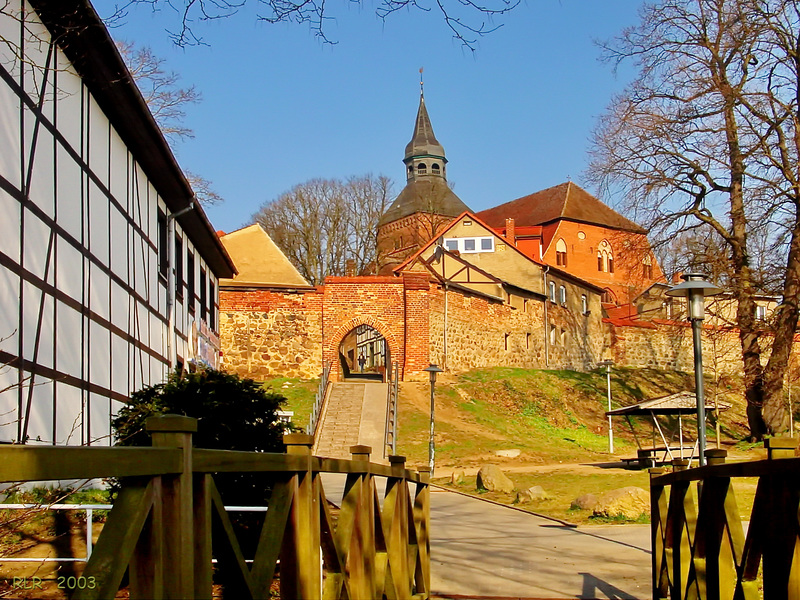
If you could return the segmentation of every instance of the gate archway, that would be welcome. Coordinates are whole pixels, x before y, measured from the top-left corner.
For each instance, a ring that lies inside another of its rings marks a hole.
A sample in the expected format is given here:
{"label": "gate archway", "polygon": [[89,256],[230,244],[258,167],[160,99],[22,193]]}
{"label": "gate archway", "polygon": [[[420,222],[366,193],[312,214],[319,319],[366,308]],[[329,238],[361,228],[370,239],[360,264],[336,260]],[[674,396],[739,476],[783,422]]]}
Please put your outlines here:
{"label": "gate archway", "polygon": [[376,376],[380,374],[382,381],[392,362],[397,363],[402,375],[403,363],[402,349],[395,336],[386,325],[371,317],[356,317],[339,327],[326,345],[324,353],[332,368],[332,378],[341,380],[348,376],[361,371],[359,361],[363,349],[365,361],[363,370]]}

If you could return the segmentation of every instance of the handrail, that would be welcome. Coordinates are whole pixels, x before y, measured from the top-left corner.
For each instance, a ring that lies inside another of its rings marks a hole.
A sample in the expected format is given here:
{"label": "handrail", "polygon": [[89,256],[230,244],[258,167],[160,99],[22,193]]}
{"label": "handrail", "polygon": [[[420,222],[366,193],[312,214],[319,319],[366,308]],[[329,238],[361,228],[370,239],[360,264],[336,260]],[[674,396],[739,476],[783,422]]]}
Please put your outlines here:
{"label": "handrail", "polygon": [[[724,464],[726,452],[722,450],[706,450],[709,465],[686,470],[687,460],[673,460],[674,472],[665,474],[663,468],[650,468],[651,523],[653,598],[680,600],[691,597],[701,600],[741,598],[745,600],[760,598],[759,579],[763,577],[763,598],[796,598],[800,585],[800,571],[793,555],[800,542],[798,511],[800,500],[800,458],[794,458],[795,439],[772,438],[764,442],[770,452],[767,460]],[[739,477],[759,478],[746,534],[736,501],[733,483]],[[690,485],[697,481],[696,491]]]}
{"label": "handrail", "polygon": [[[211,597],[214,557],[226,565],[238,598],[261,598],[269,596],[280,558],[279,584],[282,598],[373,598],[390,597],[425,600],[430,598],[430,505],[428,469],[406,470],[404,457],[391,455],[388,466],[370,463],[370,446],[351,446],[352,460],[312,457],[313,435],[285,434],[286,454],[198,449],[191,444],[198,421],[174,414],[148,419],[147,428],[153,439],[154,448],[0,446],[0,481],[126,476],[81,577],[93,587],[73,589],[72,600],[114,598],[127,571],[130,599]],[[272,493],[252,560],[246,559],[214,479],[214,473],[259,472],[271,474]],[[338,516],[333,519],[320,475],[330,472],[348,475]],[[380,502],[375,476],[386,477],[385,496]]]}
{"label": "handrail", "polygon": [[316,394],[314,403],[306,431],[308,435],[314,435],[317,427],[328,386],[331,369],[331,362],[324,362],[319,385]]}
{"label": "handrail", "polygon": [[398,362],[389,363],[387,374],[387,401],[384,442],[384,458],[389,455],[396,454],[397,432],[397,409],[399,378]]}

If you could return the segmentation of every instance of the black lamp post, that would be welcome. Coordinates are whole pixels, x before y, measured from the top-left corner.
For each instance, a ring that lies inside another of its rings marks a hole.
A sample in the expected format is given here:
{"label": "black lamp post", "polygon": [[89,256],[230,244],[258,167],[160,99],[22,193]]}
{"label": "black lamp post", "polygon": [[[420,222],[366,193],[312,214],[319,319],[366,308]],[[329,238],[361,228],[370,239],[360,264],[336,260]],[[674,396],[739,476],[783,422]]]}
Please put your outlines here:
{"label": "black lamp post", "polygon": [[703,274],[695,273],[689,273],[682,276],[684,282],[666,291],[666,295],[676,297],[687,297],[688,311],[688,320],[692,323],[694,355],[694,366],[696,386],[697,420],[699,455],[699,466],[705,466],[705,448],[706,444],[705,419],[705,401],[704,390],[701,333],[705,310],[704,297],[719,295],[723,290],[704,280]]}
{"label": "black lamp post", "polygon": [[429,373],[430,383],[430,426],[429,449],[429,467],[432,475],[434,470],[435,454],[434,436],[435,424],[435,405],[434,400],[435,386],[437,374],[444,371],[434,364],[430,364],[424,371]]}

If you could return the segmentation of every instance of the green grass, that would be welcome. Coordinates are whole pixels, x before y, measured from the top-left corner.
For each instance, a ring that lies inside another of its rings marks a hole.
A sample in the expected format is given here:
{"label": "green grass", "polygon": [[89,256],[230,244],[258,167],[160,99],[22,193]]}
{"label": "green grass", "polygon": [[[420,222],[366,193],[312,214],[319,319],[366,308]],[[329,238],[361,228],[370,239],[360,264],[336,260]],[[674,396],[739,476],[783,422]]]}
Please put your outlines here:
{"label": "green grass", "polygon": [[275,378],[263,382],[262,385],[272,391],[285,397],[286,402],[282,410],[293,411],[292,423],[295,427],[304,429],[308,423],[312,409],[317,389],[319,385],[319,380],[304,380],[296,378]]}

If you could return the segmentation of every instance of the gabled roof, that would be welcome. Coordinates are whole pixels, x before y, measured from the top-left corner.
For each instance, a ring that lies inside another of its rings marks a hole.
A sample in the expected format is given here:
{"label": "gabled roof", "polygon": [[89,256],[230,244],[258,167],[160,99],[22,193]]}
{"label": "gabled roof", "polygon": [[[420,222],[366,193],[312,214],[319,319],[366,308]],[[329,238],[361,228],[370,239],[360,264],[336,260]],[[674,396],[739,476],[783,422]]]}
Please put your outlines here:
{"label": "gabled roof", "polygon": [[[544,263],[524,253],[513,244],[509,244],[507,240],[475,214],[468,211],[464,211],[438,230],[436,234],[416,252],[392,270],[397,274],[408,268],[412,263],[426,251],[437,244],[439,240],[463,218],[468,217],[481,226],[507,246],[526,260],[543,268],[547,268],[549,272],[556,274],[561,277],[577,283],[600,294],[604,291],[604,288],[597,286],[570,273]],[[519,288],[528,291],[526,288]]]}
{"label": "gabled roof", "polygon": [[409,181],[389,208],[382,216],[379,221],[379,226],[390,223],[416,213],[426,213],[454,217],[469,209],[463,202],[450,188],[444,178],[437,176],[429,176]]}
{"label": "gabled roof", "polygon": [[234,280],[220,280],[220,286],[249,286],[270,285],[284,287],[311,287],[298,271],[289,261],[260,224],[254,224],[220,237],[221,242],[235,263],[238,273]]}
{"label": "gabled roof", "polygon": [[404,160],[414,157],[423,156],[433,156],[441,158],[446,162],[444,148],[435,137],[430,119],[425,104],[423,95],[421,95],[414,130],[411,141],[406,145]]}
{"label": "gabled roof", "polygon": [[530,226],[547,224],[562,219],[644,234],[645,230],[621,215],[572,182],[567,182],[477,213],[479,217],[494,228],[504,227],[507,218],[514,218],[516,226]]}

